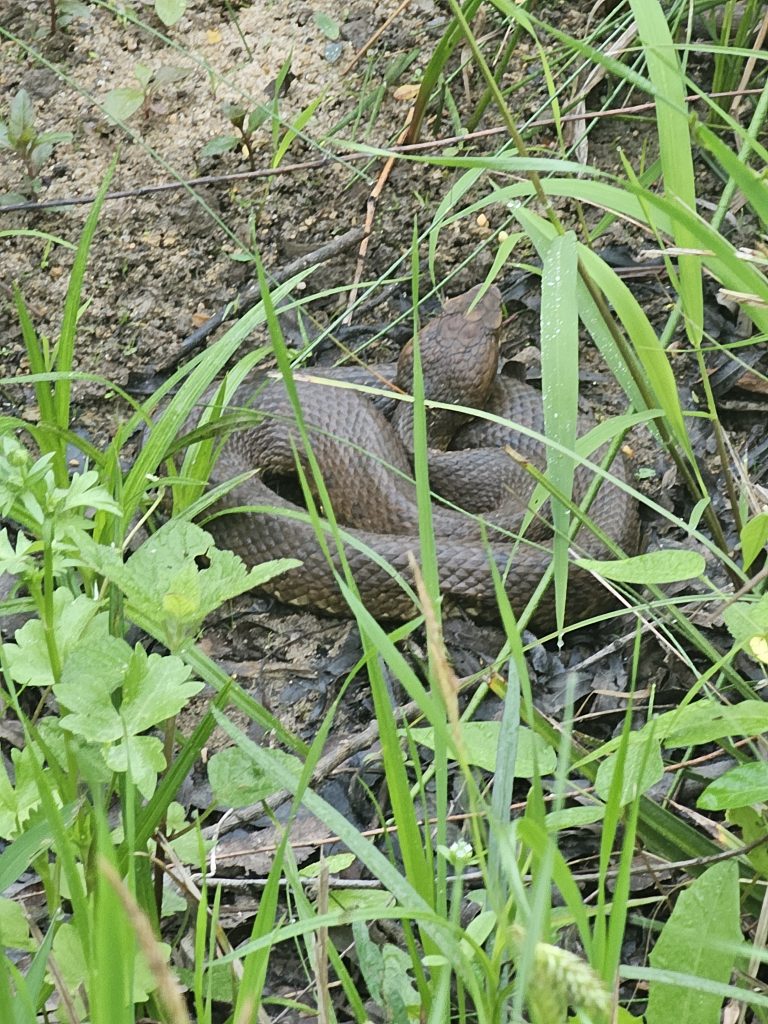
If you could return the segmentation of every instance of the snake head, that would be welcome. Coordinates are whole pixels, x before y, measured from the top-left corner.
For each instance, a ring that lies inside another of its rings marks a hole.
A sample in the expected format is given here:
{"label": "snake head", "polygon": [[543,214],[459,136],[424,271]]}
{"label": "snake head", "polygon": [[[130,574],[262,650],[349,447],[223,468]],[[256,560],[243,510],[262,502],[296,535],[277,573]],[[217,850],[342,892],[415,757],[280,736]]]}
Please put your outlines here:
{"label": "snake head", "polygon": [[[498,371],[498,332],[502,317],[500,291],[493,285],[478,298],[483,286],[476,286],[468,291],[447,301],[441,313],[426,324],[418,333],[425,397],[430,400],[473,408],[483,408]],[[444,410],[431,410],[428,419],[429,443],[433,448],[446,448],[455,432],[467,417]],[[412,393],[414,340],[412,338],[401,351],[395,383],[405,392]],[[404,443],[409,447],[412,433],[412,407],[402,403],[393,420]]]}

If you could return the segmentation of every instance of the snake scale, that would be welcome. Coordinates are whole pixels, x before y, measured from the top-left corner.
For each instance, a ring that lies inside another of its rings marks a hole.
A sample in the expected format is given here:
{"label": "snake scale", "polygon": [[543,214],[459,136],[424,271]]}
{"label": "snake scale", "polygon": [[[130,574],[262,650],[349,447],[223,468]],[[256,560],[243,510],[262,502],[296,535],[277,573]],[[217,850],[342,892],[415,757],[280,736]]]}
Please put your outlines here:
{"label": "snake scale", "polygon": [[[379,619],[404,620],[415,614],[414,602],[397,578],[413,583],[408,554],[419,555],[418,510],[409,448],[413,426],[413,403],[397,401],[390,419],[358,390],[298,379],[296,387],[306,428],[338,523],[349,539],[344,548],[361,597],[371,613]],[[538,537],[527,529],[524,542],[516,545],[509,533],[518,527],[534,485],[529,473],[503,449],[507,445],[543,470],[546,462],[545,446],[512,428],[431,408],[427,413],[431,490],[455,505],[481,515],[487,525],[484,538],[476,517],[434,500],[432,511],[441,593],[483,617],[498,616],[488,558],[497,562],[515,613],[522,611],[552,560],[551,541],[539,525]],[[229,512],[246,505],[297,510],[275,481],[295,474],[295,452],[303,450],[291,402],[281,379],[270,379],[259,386],[246,380],[235,394],[234,404],[250,406],[264,417],[232,433],[223,446],[210,481],[214,485],[256,468],[260,472],[228,493],[207,525],[219,544],[238,553],[249,566],[282,557],[302,559],[302,565],[270,581],[264,589],[283,602],[339,615],[349,610],[311,524],[273,512]],[[540,392],[525,383],[498,375],[498,333],[501,322],[501,294],[493,285],[478,299],[479,287],[447,301],[442,312],[421,329],[419,339],[427,399],[489,411],[541,433],[545,427]],[[638,518],[635,500],[619,488],[604,481],[588,514],[604,534],[630,554],[638,544]],[[590,574],[573,566],[569,576],[569,619],[582,618],[610,606],[611,598]],[[377,371],[393,377],[397,386],[408,393],[411,389],[413,348],[409,341],[396,365]],[[539,629],[550,628],[554,616],[551,586],[531,621]],[[583,527],[576,538],[579,550],[593,556],[607,555],[606,547]],[[578,501],[588,488],[592,474],[577,466],[573,497]],[[624,459],[620,455],[610,470],[620,480],[625,479]],[[583,434],[593,423],[583,417],[578,431]]]}

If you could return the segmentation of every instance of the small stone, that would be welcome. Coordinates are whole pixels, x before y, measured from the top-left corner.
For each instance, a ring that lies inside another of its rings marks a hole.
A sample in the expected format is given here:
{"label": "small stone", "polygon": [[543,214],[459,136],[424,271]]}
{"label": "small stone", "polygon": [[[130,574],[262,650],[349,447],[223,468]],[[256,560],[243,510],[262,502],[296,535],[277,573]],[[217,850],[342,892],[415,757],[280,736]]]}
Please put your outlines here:
{"label": "small stone", "polygon": [[339,41],[333,41],[326,44],[323,55],[325,60],[332,64],[338,61],[342,54],[343,50],[343,44]]}

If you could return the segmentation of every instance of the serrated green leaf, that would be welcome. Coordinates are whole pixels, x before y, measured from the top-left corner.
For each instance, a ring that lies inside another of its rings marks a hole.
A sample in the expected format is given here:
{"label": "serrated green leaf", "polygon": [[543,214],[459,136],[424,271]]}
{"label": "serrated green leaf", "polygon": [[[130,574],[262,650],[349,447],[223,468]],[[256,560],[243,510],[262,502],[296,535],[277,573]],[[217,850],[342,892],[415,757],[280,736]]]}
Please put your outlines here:
{"label": "serrated green leaf", "polygon": [[747,806],[752,804],[768,802],[768,763],[757,762],[737,766],[709,784],[697,799],[697,807],[709,810],[722,810]]}
{"label": "serrated green leaf", "polygon": [[[82,595],[75,598],[67,588],[60,588],[53,594],[53,631],[55,636],[60,660],[64,665],[67,657],[83,639],[88,645],[106,633],[107,614],[101,611],[98,603]],[[16,632],[15,643],[5,643],[4,649],[13,677],[20,685],[49,686],[56,682],[52,671],[43,623],[38,619],[31,619]]]}
{"label": "serrated green leaf", "polygon": [[52,512],[59,514],[66,512],[85,508],[102,511],[112,515],[119,515],[121,511],[119,506],[106,488],[99,484],[99,474],[92,469],[83,473],[74,474],[66,488],[52,488],[49,502]]}
{"label": "serrated green leaf", "polygon": [[675,549],[653,551],[623,559],[614,560],[576,559],[575,564],[589,571],[593,571],[612,581],[640,585],[658,585],[694,579],[703,576],[706,566],[703,556],[698,552]]}
{"label": "serrated green leaf", "polygon": [[33,564],[34,553],[35,549],[34,542],[25,536],[23,532],[19,531],[16,536],[16,543],[15,548],[9,538],[7,531],[4,527],[0,532],[0,574],[5,573],[14,576],[20,575]]}
{"label": "serrated green leaf", "polygon": [[[72,715],[82,715],[88,727],[80,734],[88,740],[103,742],[121,738],[122,732],[112,695],[122,685],[132,658],[132,648],[122,639],[110,636],[106,631],[106,624],[102,618],[105,627],[101,636],[91,635],[87,642],[74,649],[65,659],[60,682],[54,686],[54,693],[62,708]],[[106,712],[109,720],[115,722],[115,734],[102,732],[105,724],[97,719],[101,710]]]}
{"label": "serrated green leaf", "polygon": [[112,747],[106,752],[106,763],[115,772],[125,772],[130,781],[135,785],[143,797],[148,801],[153,795],[156,787],[158,774],[166,768],[166,761],[163,749],[163,743],[158,737],[133,735]]}
{"label": "serrated green leaf", "polygon": [[[461,723],[462,735],[469,764],[494,773],[496,769],[496,757],[501,725],[500,721]],[[556,766],[556,753],[543,739],[526,727],[521,726],[518,733],[517,754],[515,769],[515,776],[522,778],[531,778],[536,770],[543,775],[551,773]],[[418,743],[434,751],[434,730],[430,728],[411,728],[407,734]]]}
{"label": "serrated green leaf", "polygon": [[157,725],[178,714],[192,696],[199,692],[203,685],[199,680],[191,679],[191,668],[178,657],[172,655],[146,654],[139,644],[135,647],[123,688],[120,713],[129,734],[136,734]]}
{"label": "serrated green leaf", "polygon": [[110,91],[104,99],[103,110],[109,117],[119,121],[126,121],[137,112],[144,102],[144,91],[137,87],[122,87]]}
{"label": "serrated green leaf", "polygon": [[[294,559],[276,560],[247,570],[241,559],[233,553],[216,548],[211,536],[195,524],[173,519],[150,537],[124,564],[119,552],[96,544],[87,537],[82,538],[81,553],[85,563],[117,584],[128,598],[128,613],[151,625],[155,635],[161,635],[171,649],[176,648],[184,636],[196,633],[206,616],[227,600],[258,586],[280,573],[302,564]],[[201,557],[208,561],[208,567],[199,568],[197,562]]]}

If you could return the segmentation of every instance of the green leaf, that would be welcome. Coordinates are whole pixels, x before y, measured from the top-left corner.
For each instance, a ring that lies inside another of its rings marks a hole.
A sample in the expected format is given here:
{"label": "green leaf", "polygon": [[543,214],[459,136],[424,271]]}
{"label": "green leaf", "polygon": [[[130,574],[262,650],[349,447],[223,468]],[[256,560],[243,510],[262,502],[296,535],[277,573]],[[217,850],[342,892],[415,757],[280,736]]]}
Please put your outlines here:
{"label": "green leaf", "polygon": [[0,533],[0,574],[5,573],[15,576],[20,575],[31,568],[34,563],[34,554],[35,548],[32,541],[19,530],[16,536],[16,544],[15,549],[9,538],[7,530],[3,529]]}
{"label": "green leaf", "polygon": [[744,643],[756,635],[763,635],[768,634],[768,595],[764,595],[758,601],[740,600],[726,608],[723,614],[724,621],[729,631],[737,643]]}
{"label": "green leaf", "polygon": [[191,679],[191,668],[179,658],[171,655],[147,654],[137,643],[123,688],[123,696],[120,711],[129,733],[138,733],[175,716],[186,704],[190,698],[201,690],[203,685],[200,681]]}
{"label": "green leaf", "polygon": [[750,519],[742,528],[740,536],[744,569],[748,570],[752,564],[768,543],[768,512],[761,512]]}
{"label": "green leaf", "polygon": [[[497,750],[500,736],[501,722],[495,721],[461,723],[462,735],[469,764],[474,765],[486,771],[495,772],[497,763]],[[515,768],[515,776],[522,778],[532,778],[535,771],[542,775],[550,774],[556,767],[556,754],[543,739],[526,727],[521,726],[518,733],[517,754]],[[411,728],[407,734],[418,743],[431,750],[435,750],[434,737],[434,730],[430,728]]]}
{"label": "green leaf", "polygon": [[[53,828],[50,822],[44,818],[30,825],[19,838],[15,838],[0,854],[0,892],[4,891],[20,878],[38,856],[49,849],[54,842]],[[79,801],[68,805],[60,810],[66,827],[70,827],[82,808]],[[1,833],[6,839],[11,837],[7,834]]]}
{"label": "green leaf", "polygon": [[768,850],[764,841],[766,830],[765,815],[763,811],[751,806],[729,808],[726,817],[728,824],[741,830],[742,839],[745,845],[750,845],[754,847],[747,852],[746,857],[756,872],[764,878],[768,877]]}
{"label": "green leaf", "polygon": [[[82,595],[75,598],[67,588],[60,588],[53,594],[53,618],[52,627],[61,661],[65,663],[67,657],[82,640],[87,646],[107,632],[107,614],[101,611],[98,603]],[[39,619],[31,619],[16,632],[15,643],[8,643],[3,646],[13,677],[18,684],[44,687],[51,686],[55,682],[49,658],[44,625]]]}
{"label": "green leaf", "polygon": [[[279,573],[302,564],[294,559],[275,560],[247,570],[241,559],[231,552],[217,549],[211,536],[197,525],[179,520],[173,520],[156,531],[124,564],[120,554],[113,549],[98,545],[84,536],[81,551],[85,563],[117,584],[128,598],[128,614],[160,636],[171,650],[176,649],[185,637],[196,633],[206,616],[226,601],[264,583]],[[210,564],[205,568],[199,568],[196,560],[203,558]]]}
{"label": "green leaf", "polygon": [[752,804],[768,802],[768,763],[756,762],[737,766],[709,784],[697,800],[697,807],[709,810],[721,810],[748,806]]}
{"label": "green leaf", "polygon": [[175,24],[184,15],[186,8],[186,0],[155,0],[155,12],[164,25],[171,26]]}
{"label": "green leaf", "polygon": [[12,749],[11,756],[13,783],[4,764],[0,764],[0,836],[7,838],[14,838],[24,831],[28,822],[39,805],[40,799],[36,775],[35,752],[29,746],[22,750]]}
{"label": "green leaf", "polygon": [[223,135],[212,138],[208,141],[199,152],[199,157],[207,157],[220,155],[229,152],[238,146],[241,140],[239,136],[233,135]]}
{"label": "green leaf", "polygon": [[26,90],[20,89],[11,101],[10,105],[8,125],[8,134],[13,148],[22,148],[35,137],[34,122],[34,107]]}
{"label": "green leaf", "polygon": [[247,123],[247,131],[249,135],[257,129],[271,116],[269,108],[262,105],[258,105],[248,114]]}
{"label": "green leaf", "polygon": [[52,493],[52,502],[56,511],[62,510],[66,511],[78,508],[86,508],[103,511],[116,515],[120,515],[120,508],[107,489],[99,484],[99,473],[93,469],[82,473],[74,474],[66,488],[55,488]]}
{"label": "green leaf", "polygon": [[[638,795],[644,793],[654,785],[663,777],[664,768],[658,738],[641,732],[630,735],[625,758],[621,764],[622,775],[621,780],[620,805],[624,806],[636,799]],[[601,799],[608,800],[614,775],[619,765],[619,752],[610,755],[600,764],[595,780],[595,789]]]}
{"label": "green leaf", "polygon": [[[214,754],[210,759],[208,766],[208,776],[214,798],[219,806],[239,808],[262,801],[284,787],[279,773],[265,774],[255,767],[252,758],[239,748],[231,747]],[[278,760],[292,771],[301,771],[301,765],[298,759],[279,750],[273,750]]]}
{"label": "green leaf", "polygon": [[601,804],[596,803],[590,806],[565,808],[559,811],[554,811],[547,814],[544,823],[547,833],[553,833],[569,829],[580,828],[601,821],[605,815],[605,807]]}
{"label": "green leaf", "polygon": [[[66,663],[61,683],[53,688],[57,699],[71,712],[62,718],[62,727],[92,742],[117,742],[156,726],[177,714],[202,687],[203,683],[191,679],[191,670],[179,657],[154,654],[148,656],[139,644],[132,652],[126,643],[115,638],[103,637],[95,655],[91,653],[94,669],[89,672],[85,664],[89,653],[84,649]],[[121,699],[115,702],[113,695],[117,688],[122,689]],[[106,666],[102,677],[101,660],[104,655]],[[127,648],[130,657],[123,660]]]}
{"label": "green leaf", "polygon": [[[91,966],[84,952],[81,940],[75,925],[66,922],[59,927],[54,939],[53,950],[58,968],[70,992],[77,992],[82,984],[88,991],[88,982],[91,971]],[[156,988],[158,983],[147,963],[144,953],[136,946],[134,949],[120,949],[120,956],[130,957],[133,981],[132,1002],[145,1002]],[[162,942],[155,942],[152,953],[167,962],[170,957],[170,946]]]}
{"label": "green leaf", "polygon": [[43,167],[53,152],[53,144],[49,142],[45,142],[34,145],[29,154],[29,159],[33,170],[36,174]]}
{"label": "green leaf", "polygon": [[154,78],[155,72],[150,66],[142,63],[137,63],[134,67],[134,76],[141,86],[142,94],[146,94],[147,89]]}
{"label": "green leaf", "polygon": [[223,113],[234,127],[241,128],[245,121],[247,112],[246,108],[239,104],[227,102],[224,102],[221,107]]}
{"label": "green leaf", "polygon": [[[739,891],[738,868],[734,861],[713,865],[680,894],[674,909],[650,955],[652,968],[662,971],[676,971],[692,977],[725,984],[729,981],[742,938],[739,926]],[[649,1000],[646,1016],[647,1024],[668,1024],[672,1021],[721,1024],[722,996],[693,987],[689,988],[654,980],[650,982]]]}
{"label": "green leaf", "polygon": [[682,581],[697,578],[703,575],[706,565],[703,556],[698,552],[675,549],[654,551],[620,560],[576,559],[575,563],[586,570],[596,572],[612,581],[641,585],[657,585]]}
{"label": "green leaf", "polygon": [[299,875],[303,878],[318,878],[322,870],[326,870],[330,875],[339,874],[352,866],[356,859],[354,855],[350,853],[339,853],[323,857],[322,861],[317,861],[309,864],[299,870]]}
{"label": "green leaf", "polygon": [[156,787],[158,775],[166,768],[166,762],[162,742],[159,738],[150,736],[132,736],[107,750],[105,759],[108,766],[115,772],[126,773],[127,777],[137,788],[143,797],[148,800],[153,796]]}
{"label": "green leaf", "polygon": [[666,747],[684,747],[713,742],[724,738],[760,735],[768,730],[768,703],[757,700],[743,701],[736,705],[721,706],[704,699],[665,716],[664,743]]}
{"label": "green leaf", "polygon": [[126,121],[137,112],[144,102],[144,90],[137,87],[122,87],[110,91],[106,96],[103,103],[103,111],[111,118],[118,121]]}
{"label": "green leaf", "polygon": [[[47,131],[38,134],[36,138],[37,144],[48,143],[56,144],[61,143],[71,143],[74,137],[73,133],[66,131]],[[72,247],[70,243],[66,243]]]}
{"label": "green leaf", "polygon": [[154,86],[159,87],[181,81],[187,78],[191,75],[193,69],[189,67],[170,65],[161,65],[154,73],[152,81]]}
{"label": "green leaf", "polygon": [[12,899],[0,897],[0,944],[4,947],[33,952],[37,945],[30,936],[29,922],[26,917],[23,904]]}
{"label": "green leaf", "polygon": [[313,12],[313,19],[322,32],[329,40],[334,41],[338,39],[340,35],[340,29],[338,23],[326,13],[318,10]]}
{"label": "green leaf", "polygon": [[[80,734],[86,739],[102,742],[122,738],[122,732],[112,695],[123,683],[131,661],[132,650],[124,640],[109,635],[104,627],[101,636],[91,635],[65,658],[60,682],[54,686],[54,693],[62,709],[73,714],[81,713],[88,725]],[[101,712],[107,715],[107,720],[116,721],[116,732],[104,732],[105,724],[98,720]],[[104,615],[98,621],[104,624]]]}

